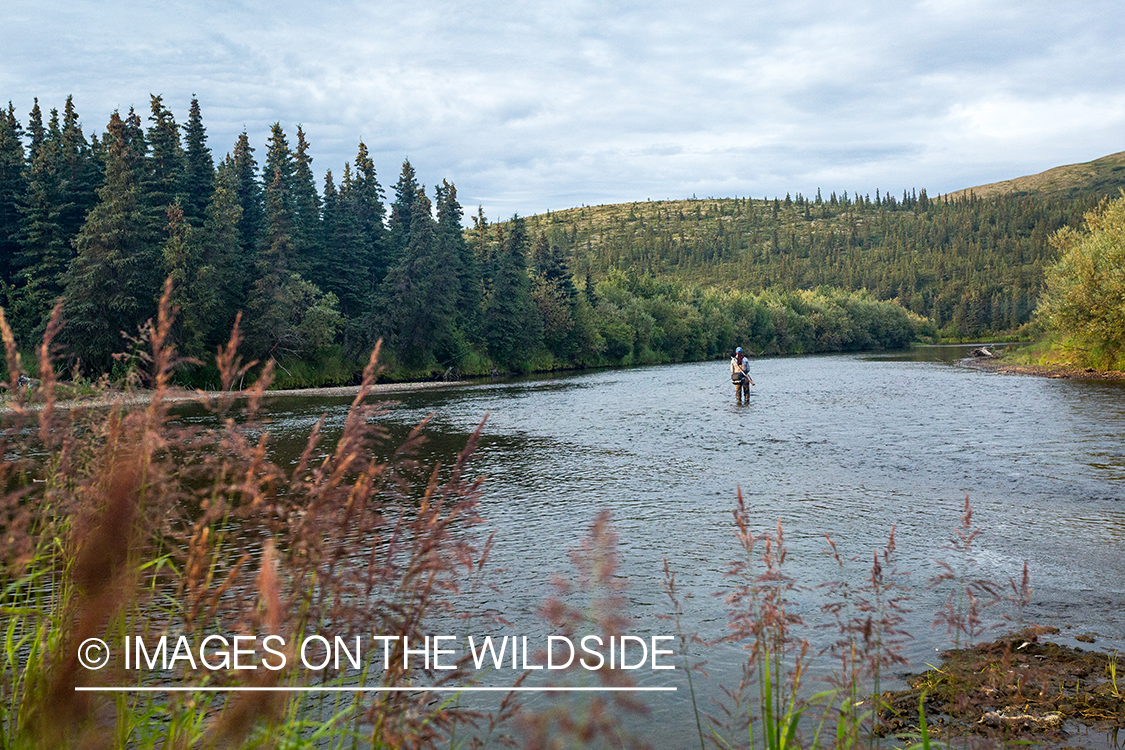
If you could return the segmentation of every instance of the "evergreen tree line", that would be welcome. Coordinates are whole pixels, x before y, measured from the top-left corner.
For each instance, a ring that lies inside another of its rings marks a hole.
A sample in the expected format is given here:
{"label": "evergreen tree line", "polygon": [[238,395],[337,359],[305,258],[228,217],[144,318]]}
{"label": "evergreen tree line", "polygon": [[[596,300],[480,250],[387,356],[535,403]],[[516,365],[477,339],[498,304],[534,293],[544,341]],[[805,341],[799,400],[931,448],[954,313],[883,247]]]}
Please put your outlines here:
{"label": "evergreen tree line", "polygon": [[[429,197],[406,160],[389,201],[364,143],[337,183],[330,170],[318,190],[306,135],[299,126],[293,146],[279,123],[272,127],[260,168],[246,132],[217,164],[212,156],[198,101],[193,99],[186,124],[180,125],[159,96],[152,96],[147,123],[134,111],[112,114],[103,134],[85,137],[72,101],[44,116],[37,100],[24,127],[10,104],[0,115],[0,298],[22,346],[28,349],[40,338],[57,299],[64,298],[62,341],[71,363],[90,376],[124,366],[113,356],[153,313],[165,278],[171,277],[179,313],[175,334],[180,352],[203,361],[227,338],[239,313],[246,357],[279,362],[283,384],[304,385],[351,381],[375,340],[384,339],[393,374],[404,377],[669,361],[717,356],[739,343],[775,353],[902,346],[914,336],[920,321],[899,307],[866,296],[828,291],[782,294],[720,293],[689,284],[659,282],[643,272],[602,269],[595,284],[588,257],[584,282],[577,285],[572,270],[576,243],[556,226],[535,230],[522,217],[491,225],[480,210],[466,232],[455,186],[444,180]],[[207,386],[211,365],[202,365],[184,378]]]}
{"label": "evergreen tree line", "polygon": [[896,300],[910,310],[933,321],[947,337],[973,337],[1015,330],[1030,320],[1043,287],[1044,271],[1058,255],[1048,239],[1061,227],[1078,223],[1100,197],[1091,193],[1070,199],[1017,195],[981,200],[973,197],[951,201],[929,198],[925,190],[910,190],[900,199],[890,194],[821,197],[745,198],[654,202],[578,208],[535,217],[529,221],[572,255],[576,270],[599,278],[613,268],[633,267],[656,276],[670,276],[692,283],[741,288],[814,289],[823,286],[870,292],[877,300]]}
{"label": "evergreen tree line", "polygon": [[21,345],[28,348],[38,340],[59,297],[65,299],[62,341],[69,357],[89,375],[115,368],[114,354],[126,346],[122,333],[133,333],[153,315],[164,278],[172,277],[174,302],[180,307],[176,335],[182,353],[201,359],[226,340],[240,311],[246,356],[297,366],[319,359],[335,363],[337,381],[352,378],[353,363],[381,337],[388,337],[403,360],[421,367],[438,364],[437,349],[454,346],[435,318],[457,319],[473,272],[454,185],[444,182],[436,188],[432,204],[406,161],[389,206],[366,147],[361,141],[354,162],[346,164],[338,184],[329,170],[318,191],[307,136],[299,126],[292,145],[279,123],[272,127],[261,168],[245,131],[224,158],[214,163],[198,101],[193,98],[187,123],[181,126],[159,96],[153,96],[147,124],[136,112],[113,113],[103,135],[84,136],[72,98],[45,117],[37,99],[24,128],[11,105],[0,114],[0,296]]}
{"label": "evergreen tree line", "polygon": [[[726,290],[640,272],[636,267],[609,270],[596,282],[588,269],[583,279],[575,279],[561,245],[550,241],[546,232],[540,231],[532,243],[528,220],[520,217],[491,226],[479,211],[468,234],[473,253],[490,272],[484,277],[483,334],[494,362],[505,368],[543,370],[559,367],[644,364],[709,359],[729,355],[738,344],[760,354],[792,354],[901,348],[919,336],[936,333],[928,322],[894,302],[876,300],[865,292],[846,292],[830,288],[790,291]],[[524,258],[531,259],[525,271]]]}

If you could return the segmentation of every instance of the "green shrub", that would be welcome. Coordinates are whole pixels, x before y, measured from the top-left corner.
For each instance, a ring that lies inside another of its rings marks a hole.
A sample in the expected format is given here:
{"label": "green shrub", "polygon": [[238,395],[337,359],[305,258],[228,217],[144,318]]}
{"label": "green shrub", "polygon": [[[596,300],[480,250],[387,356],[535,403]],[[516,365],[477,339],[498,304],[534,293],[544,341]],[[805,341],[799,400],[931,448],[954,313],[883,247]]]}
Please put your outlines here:
{"label": "green shrub", "polygon": [[1102,203],[1098,209],[1087,214],[1085,227],[1079,230],[1069,227],[1058,230],[1051,242],[1062,253],[1059,261],[1046,272],[1046,288],[1036,315],[1047,327],[1061,334],[1059,347],[1074,351],[1079,364],[1106,369],[1125,369],[1125,191],[1119,199]]}

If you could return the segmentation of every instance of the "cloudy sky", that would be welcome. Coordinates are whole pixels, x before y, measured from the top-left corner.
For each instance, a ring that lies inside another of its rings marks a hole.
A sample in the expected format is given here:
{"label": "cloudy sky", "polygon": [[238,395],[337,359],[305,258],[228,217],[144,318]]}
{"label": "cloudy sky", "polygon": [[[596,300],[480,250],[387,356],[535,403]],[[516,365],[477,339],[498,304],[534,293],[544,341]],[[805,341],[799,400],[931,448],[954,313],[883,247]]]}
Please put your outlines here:
{"label": "cloudy sky", "polygon": [[383,186],[392,185],[406,156],[428,186],[445,178],[455,183],[468,211],[480,204],[492,218],[602,203],[697,196],[772,196],[793,192],[928,189],[931,195],[1125,151],[1125,4],[1118,0],[777,0],[773,2],[551,2],[203,0],[3,0],[0,7],[5,52],[0,57],[0,97],[12,101],[24,123],[36,95],[45,108],[58,107],[73,93],[86,132],[103,129],[111,111],[135,107],[147,117],[150,93],[161,94],[182,123],[192,94],[198,95],[215,157],[224,155],[244,128],[262,157],[269,125],[279,121],[291,137],[300,123],[311,141],[315,169],[339,175],[361,139],[369,145]]}

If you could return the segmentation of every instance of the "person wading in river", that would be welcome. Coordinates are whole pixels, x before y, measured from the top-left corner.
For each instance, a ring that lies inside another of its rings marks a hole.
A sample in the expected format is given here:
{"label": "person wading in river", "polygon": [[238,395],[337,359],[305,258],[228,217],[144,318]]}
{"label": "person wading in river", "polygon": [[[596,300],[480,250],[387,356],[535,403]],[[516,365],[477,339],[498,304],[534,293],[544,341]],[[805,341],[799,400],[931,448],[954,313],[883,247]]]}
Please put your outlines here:
{"label": "person wading in river", "polygon": [[748,400],[749,394],[749,387],[755,384],[748,374],[748,359],[744,356],[742,348],[738,347],[733,358],[732,356],[730,367],[732,383],[736,386],[736,396],[740,403],[744,394]]}

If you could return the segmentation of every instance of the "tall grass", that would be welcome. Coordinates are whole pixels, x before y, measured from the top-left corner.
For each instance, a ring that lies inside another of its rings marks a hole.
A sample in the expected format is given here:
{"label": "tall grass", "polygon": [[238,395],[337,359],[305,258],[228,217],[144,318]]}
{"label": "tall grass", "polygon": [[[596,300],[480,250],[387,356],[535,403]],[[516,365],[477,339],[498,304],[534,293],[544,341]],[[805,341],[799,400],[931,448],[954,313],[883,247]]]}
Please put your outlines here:
{"label": "tall grass", "polygon": [[[839,579],[819,584],[828,600],[820,609],[832,620],[809,627],[797,609],[797,594],[809,590],[787,572],[789,551],[781,522],[770,531],[754,532],[754,516],[739,490],[734,515],[734,532],[743,554],[727,566],[727,634],[711,643],[736,643],[746,652],[737,686],[720,685],[714,713],[701,711],[695,698],[699,686],[692,673],[706,677],[701,663],[692,663],[687,653],[693,644],[705,642],[695,633],[684,633],[680,620],[681,606],[676,594],[674,573],[665,562],[665,591],[671,602],[695,717],[709,722],[707,731],[699,724],[700,747],[782,750],[793,747],[846,749],[883,746],[913,740],[911,747],[929,747],[931,738],[921,699],[917,735],[883,740],[889,732],[882,718],[894,712],[883,691],[890,670],[909,664],[903,652],[912,636],[904,626],[915,600],[915,588],[897,564],[895,528],[891,528],[885,546],[871,551],[866,575],[857,575],[851,568],[864,557],[844,559],[834,540],[826,535],[827,553],[840,569]],[[974,545],[982,529],[973,526],[969,498],[946,546],[944,559],[934,560],[942,572],[929,581],[929,587],[946,595],[934,625],[945,625],[959,647],[963,638],[971,642],[996,625],[985,622],[984,611],[1001,601],[998,585],[975,573]],[[1006,619],[1023,624],[1023,610],[1030,599],[1029,571],[1025,562],[1020,580],[1010,579],[1008,599],[1017,614]],[[812,627],[833,629],[835,638],[817,654],[811,651]],[[819,659],[821,690],[807,676],[814,659]]]}
{"label": "tall grass", "polygon": [[[929,581],[934,586],[951,585],[946,601],[935,617],[933,624],[945,626],[947,631],[953,638],[955,647],[960,648],[964,644],[970,646],[989,629],[983,618],[983,611],[1001,601],[1000,588],[996,583],[975,575],[976,562],[973,552],[974,544],[982,529],[973,525],[973,511],[967,494],[960,521],[944,547],[950,554],[951,559],[937,561],[943,571]],[[1027,589],[1027,572],[1025,564],[1023,590]]]}
{"label": "tall grass", "polygon": [[[554,581],[555,593],[544,603],[542,615],[556,633],[577,642],[583,636],[594,635],[606,643],[627,633],[629,624],[624,580],[620,577],[616,533],[613,529],[608,511],[601,511],[593,521],[588,532],[568,554],[571,570],[568,576],[557,576]],[[643,748],[646,744],[626,730],[623,719],[628,715],[647,713],[647,707],[625,691],[607,694],[582,694],[554,700],[545,710],[523,710],[519,720],[522,736],[527,747],[555,750],[570,747]],[[618,689],[635,686],[635,681],[628,671],[604,667],[592,671],[579,668],[577,663],[554,680],[581,686],[594,686]]]}
{"label": "tall grass", "polygon": [[839,711],[836,720],[835,743],[837,747],[871,743],[880,732],[879,720],[884,670],[908,664],[901,651],[911,635],[903,628],[911,597],[904,573],[895,566],[895,526],[891,527],[886,544],[882,550],[873,550],[868,577],[857,586],[851,583],[852,577],[846,574],[847,567],[834,541],[827,535],[828,552],[844,575],[839,580],[823,584],[834,598],[822,608],[833,616],[837,637],[827,650],[835,657],[836,666],[831,676]]}
{"label": "tall grass", "polygon": [[[449,738],[457,722],[475,723],[483,717],[409,692],[358,694],[341,702],[271,692],[160,695],[79,693],[81,685],[142,685],[150,676],[125,668],[119,653],[100,673],[80,668],[76,647],[91,636],[118,644],[125,635],[143,635],[151,643],[162,635],[279,634],[291,646],[307,633],[327,632],[344,637],[377,634],[423,638],[432,619],[452,613],[451,599],[483,573],[488,543],[476,532],[478,482],[465,476],[479,429],[450,467],[422,466],[413,457],[423,440],[423,423],[392,451],[380,447],[387,439],[369,395],[379,369],[374,351],[335,445],[321,443],[322,422],[313,427],[298,464],[284,467],[269,459],[270,435],[261,408],[272,370],[268,364],[248,392],[232,391],[253,364],[240,361],[238,323],[216,359],[223,392],[198,399],[222,424],[217,430],[192,427],[173,420],[166,397],[178,359],[169,337],[172,317],[166,288],[158,319],[142,333],[149,347],[142,363],[150,397],[145,409],[60,409],[55,397],[52,340],[60,325],[57,310],[39,352],[39,390],[18,390],[3,417],[2,565],[4,650],[0,679],[0,747],[316,746],[430,747]],[[296,670],[291,651],[285,670],[162,673],[161,684],[270,687],[296,685],[316,678]],[[467,676],[463,664],[453,671],[404,670],[400,644],[386,669],[339,675],[335,682],[387,686],[456,684]],[[0,316],[12,386],[23,369],[10,331]]]}
{"label": "tall grass", "polygon": [[727,576],[731,583],[731,590],[726,596],[729,634],[722,640],[740,644],[749,652],[742,666],[742,678],[736,688],[723,687],[724,699],[718,703],[723,718],[710,717],[713,725],[711,735],[716,744],[724,748],[760,746],[769,750],[783,750],[798,745],[797,728],[807,707],[800,692],[810,655],[809,640],[794,636],[793,629],[804,622],[791,606],[791,594],[799,587],[784,569],[788,553],[780,521],[774,533],[754,534],[751,515],[739,489],[734,515],[735,531],[743,556],[728,564]]}

